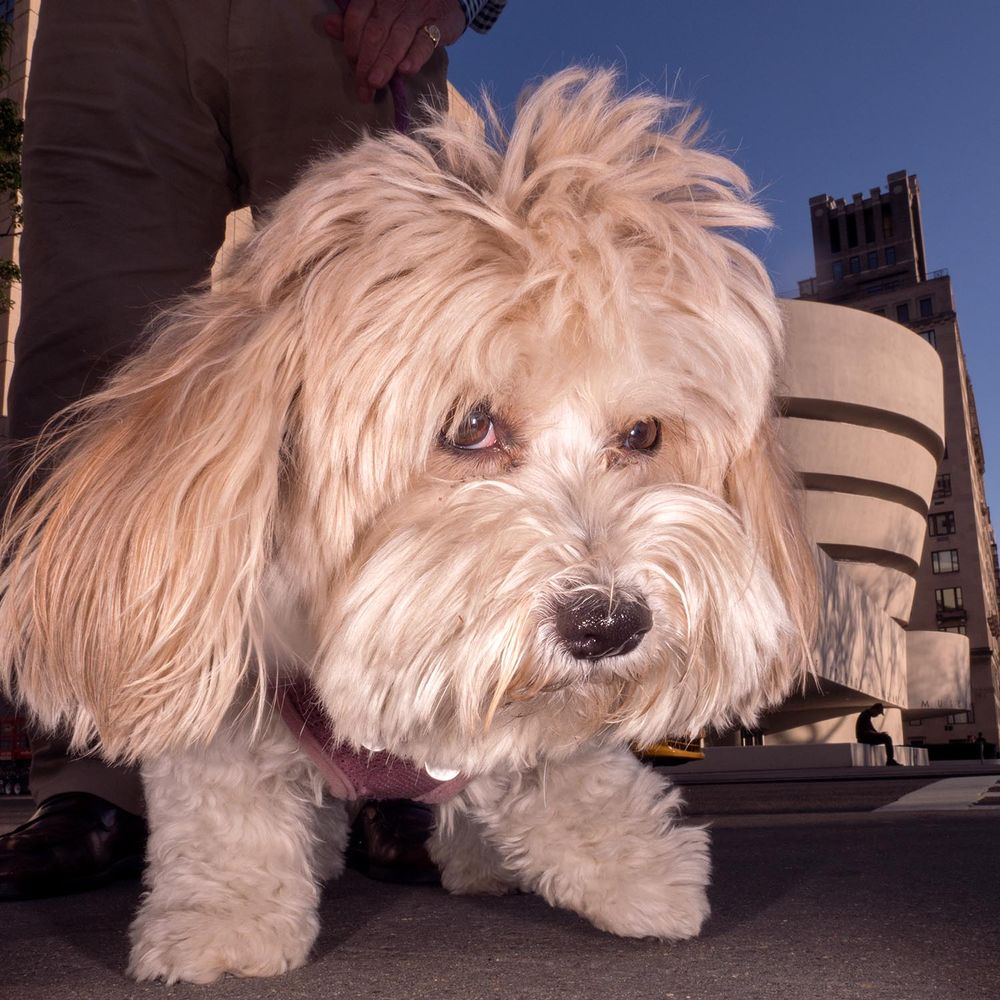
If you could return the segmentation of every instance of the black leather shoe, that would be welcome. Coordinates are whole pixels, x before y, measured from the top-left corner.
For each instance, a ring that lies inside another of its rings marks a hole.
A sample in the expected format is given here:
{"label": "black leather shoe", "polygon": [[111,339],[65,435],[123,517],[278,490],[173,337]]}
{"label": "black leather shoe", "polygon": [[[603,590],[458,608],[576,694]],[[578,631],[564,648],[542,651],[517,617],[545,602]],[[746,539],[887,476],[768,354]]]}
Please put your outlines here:
{"label": "black leather shoe", "polygon": [[119,808],[94,794],[73,792],[56,795],[45,800],[28,821],[0,838],[0,900],[20,900],[72,894],[101,887],[117,879],[137,877],[142,871],[147,829],[144,819]]}
{"label": "black leather shoe", "polygon": [[440,880],[439,872],[427,853],[426,844],[434,828],[434,813],[426,804],[400,799],[366,801],[354,822],[346,856],[346,865],[375,880],[404,884],[438,884]]}

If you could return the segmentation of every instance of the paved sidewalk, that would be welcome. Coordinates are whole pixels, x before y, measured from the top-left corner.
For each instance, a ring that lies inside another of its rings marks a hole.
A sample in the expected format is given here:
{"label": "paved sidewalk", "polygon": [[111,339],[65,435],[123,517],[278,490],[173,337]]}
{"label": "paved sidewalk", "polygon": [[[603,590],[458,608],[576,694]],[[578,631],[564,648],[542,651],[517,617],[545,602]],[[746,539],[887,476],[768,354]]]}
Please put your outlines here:
{"label": "paved sidewalk", "polygon": [[973,808],[1000,808],[1000,804],[992,801],[1000,791],[1000,777],[994,775],[978,776],[953,777],[938,780],[906,794],[894,801],[880,807],[880,811],[928,811],[967,810]]}
{"label": "paved sidewalk", "polygon": [[[617,939],[531,895],[488,898],[451,897],[439,889],[388,886],[350,874],[327,889],[321,909],[322,931],[310,964],[286,976],[267,980],[226,979],[207,987],[136,984],[125,978],[127,928],[140,896],[137,884],[124,882],[105,891],[61,899],[0,905],[3,943],[0,994],[3,1000],[441,1000],[853,1000],[870,997],[922,1000],[981,1000],[995,996],[1000,974],[997,928],[1000,924],[1000,808],[983,806],[948,812],[903,812],[878,808],[938,779],[938,775],[904,778],[894,769],[882,779],[805,780],[687,786],[690,816],[713,829],[712,917],[699,939],[677,944]],[[0,827],[31,807],[0,799]]]}

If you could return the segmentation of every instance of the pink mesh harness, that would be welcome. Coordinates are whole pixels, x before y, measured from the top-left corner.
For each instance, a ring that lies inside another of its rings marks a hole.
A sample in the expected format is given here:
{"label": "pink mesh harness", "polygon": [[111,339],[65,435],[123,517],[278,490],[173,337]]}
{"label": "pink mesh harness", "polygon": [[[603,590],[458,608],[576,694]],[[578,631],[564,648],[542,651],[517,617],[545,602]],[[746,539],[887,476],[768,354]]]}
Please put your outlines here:
{"label": "pink mesh harness", "polygon": [[357,751],[336,739],[328,719],[311,686],[302,681],[284,683],[273,688],[273,698],[285,723],[298,740],[300,746],[321,772],[332,795],[341,799],[409,799],[434,805],[451,799],[465,787],[471,778],[461,774],[447,781],[436,779],[411,761],[384,751]]}

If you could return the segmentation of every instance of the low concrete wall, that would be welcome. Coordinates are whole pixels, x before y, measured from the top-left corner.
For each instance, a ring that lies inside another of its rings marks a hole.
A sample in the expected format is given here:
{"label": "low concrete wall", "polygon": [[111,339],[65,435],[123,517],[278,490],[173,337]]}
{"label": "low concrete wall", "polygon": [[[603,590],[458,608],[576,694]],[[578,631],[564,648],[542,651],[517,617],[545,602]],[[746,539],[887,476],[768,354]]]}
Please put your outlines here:
{"label": "low concrete wall", "polygon": [[[819,743],[792,745],[735,747],[725,746],[705,748],[705,759],[683,765],[701,771],[736,772],[792,769],[860,767],[881,766],[885,764],[885,749],[882,745],[872,746],[855,743]],[[926,749],[897,746],[894,751],[899,762],[913,766],[925,766],[930,763]]]}
{"label": "low concrete wall", "polygon": [[[839,744],[856,742],[856,721],[860,711],[870,706],[875,699],[854,694],[841,690],[831,691],[827,684],[826,691],[821,697],[816,713],[830,707],[829,717],[814,716],[807,710],[798,712],[801,723],[793,728],[766,733],[765,744],[770,747],[781,745]],[[905,743],[902,713],[898,708],[886,707],[884,716],[880,719],[878,728],[891,736],[895,744]],[[796,714],[788,713],[788,717],[794,719]]]}

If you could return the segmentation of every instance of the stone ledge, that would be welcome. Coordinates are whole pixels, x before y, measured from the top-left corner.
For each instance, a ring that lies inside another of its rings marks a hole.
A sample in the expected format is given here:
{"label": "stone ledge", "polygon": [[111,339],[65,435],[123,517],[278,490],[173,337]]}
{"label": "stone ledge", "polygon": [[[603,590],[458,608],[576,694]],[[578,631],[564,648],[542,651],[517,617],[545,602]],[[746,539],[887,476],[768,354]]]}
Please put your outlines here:
{"label": "stone ledge", "polygon": [[[828,743],[768,746],[733,747],[727,746],[705,748],[705,759],[684,764],[685,771],[746,771],[803,768],[874,767],[885,766],[885,747],[853,743]],[[908,766],[929,766],[928,751],[924,748],[896,746],[894,750],[898,762]]]}

